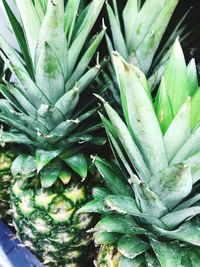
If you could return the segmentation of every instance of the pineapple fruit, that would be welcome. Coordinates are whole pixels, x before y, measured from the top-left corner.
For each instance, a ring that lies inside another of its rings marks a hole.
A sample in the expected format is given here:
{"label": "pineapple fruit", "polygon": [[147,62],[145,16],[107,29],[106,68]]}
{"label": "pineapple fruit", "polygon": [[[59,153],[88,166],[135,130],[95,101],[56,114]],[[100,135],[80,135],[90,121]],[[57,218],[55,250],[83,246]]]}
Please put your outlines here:
{"label": "pineapple fruit", "polygon": [[78,212],[99,213],[104,216],[93,229],[96,244],[101,246],[96,264],[99,267],[134,267],[138,266],[145,267],[149,266],[162,267],[198,267],[200,262],[200,195],[199,191],[200,171],[200,113],[199,109],[200,93],[194,59],[187,66],[178,38],[174,45],[155,100],[152,98],[150,88],[143,72],[125,61],[117,52],[113,52],[113,60],[121,94],[121,100],[124,116],[124,121],[106,101],[102,99],[108,117],[101,114],[101,118],[109,138],[116,160],[112,163],[97,156],[93,156],[93,161],[107,184],[107,188],[97,188],[93,190],[94,200],[82,207]]}
{"label": "pineapple fruit", "polygon": [[93,68],[88,68],[88,64],[92,60],[105,33],[105,27],[94,38],[90,38],[91,31],[104,3],[104,0],[93,0],[87,6],[78,0],[68,0],[65,6],[64,0],[35,1],[29,0],[15,0],[16,6],[20,15],[20,22],[11,9],[7,1],[3,0],[2,3],[21,50],[21,54],[16,53],[9,45],[4,38],[0,35],[1,56],[17,79],[16,84],[7,83],[0,85],[0,90],[5,98],[0,100],[0,120],[11,127],[9,131],[1,131],[1,140],[6,143],[14,143],[23,144],[25,150],[14,161],[11,168],[12,173],[11,198],[13,218],[17,233],[26,246],[30,247],[46,266],[87,266],[86,261],[90,254],[89,249],[91,241],[90,235],[85,232],[92,224],[94,216],[86,214],[76,214],[77,210],[91,198],[92,177],[88,174],[89,162],[85,152],[92,145],[102,144],[104,138],[98,136],[97,132],[101,125],[98,120],[91,126],[89,125],[92,115],[96,116],[96,111],[99,107],[92,96],[93,92],[100,92],[102,88],[95,85],[95,91],[92,83],[101,70],[99,62]]}
{"label": "pineapple fruit", "polygon": [[6,219],[10,216],[8,216],[8,211],[10,208],[10,198],[9,189],[12,177],[10,168],[15,157],[15,152],[6,148],[0,147],[0,192],[0,218]]}

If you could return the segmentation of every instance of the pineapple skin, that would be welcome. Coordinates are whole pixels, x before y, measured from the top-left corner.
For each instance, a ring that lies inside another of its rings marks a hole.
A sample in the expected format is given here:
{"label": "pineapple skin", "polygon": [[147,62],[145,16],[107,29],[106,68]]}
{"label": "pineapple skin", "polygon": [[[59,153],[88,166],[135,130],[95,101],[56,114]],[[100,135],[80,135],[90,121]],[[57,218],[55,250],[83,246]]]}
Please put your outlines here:
{"label": "pineapple skin", "polygon": [[116,247],[111,245],[105,246],[107,245],[104,245],[100,247],[95,265],[97,267],[117,267],[119,266],[119,262],[121,255],[121,253],[117,251]]}
{"label": "pineapple skin", "polygon": [[8,215],[8,211],[10,207],[10,194],[9,189],[12,177],[10,169],[14,158],[14,153],[11,151],[6,151],[6,149],[2,149],[2,150],[0,153],[0,218],[6,219],[7,220],[9,216]]}
{"label": "pineapple skin", "polygon": [[73,177],[69,183],[65,185],[61,182],[57,182],[53,187],[46,189],[42,189],[38,177],[24,178],[19,176],[13,179],[11,187],[11,197],[13,218],[13,222],[16,228],[21,241],[33,251],[41,260],[47,266],[71,267],[88,266],[92,252],[91,235],[86,232],[94,223],[94,216],[87,214],[76,214],[76,212],[81,206],[87,202],[91,191],[89,187],[83,183],[76,181],[78,177]]}

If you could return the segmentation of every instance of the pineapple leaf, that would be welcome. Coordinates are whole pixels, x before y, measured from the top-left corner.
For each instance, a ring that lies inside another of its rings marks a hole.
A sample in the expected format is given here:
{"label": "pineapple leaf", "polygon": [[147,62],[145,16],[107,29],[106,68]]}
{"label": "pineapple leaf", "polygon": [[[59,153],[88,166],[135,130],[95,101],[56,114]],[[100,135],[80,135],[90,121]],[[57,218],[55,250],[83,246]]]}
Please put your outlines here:
{"label": "pineapple leaf", "polygon": [[63,95],[55,104],[55,107],[62,112],[66,119],[71,119],[72,116],[75,108],[78,102],[79,98],[79,89],[78,87],[74,87],[74,88],[64,94]]}
{"label": "pineapple leaf", "polygon": [[[45,43],[48,43],[52,51],[51,55],[52,54],[54,53],[56,55],[52,58],[56,58],[60,62],[55,64],[58,66],[60,63],[59,71],[60,73],[60,68],[61,69],[63,73],[64,79],[66,79],[67,71],[67,50],[68,52],[66,38],[64,30],[64,0],[51,0],[53,1],[48,1],[47,12],[41,26],[36,54],[35,62],[36,68],[39,63],[38,62],[45,46]],[[55,69],[53,68],[54,72],[49,74],[52,74],[52,78],[54,77],[53,73],[56,71],[56,67]],[[59,89],[59,93],[61,89],[64,89],[64,87],[60,87]],[[52,60],[51,64],[53,63],[53,59]],[[58,90],[53,90],[54,92]],[[50,69],[52,72],[51,68]]]}
{"label": "pineapple leaf", "polygon": [[117,20],[111,7],[107,1],[107,9],[109,20],[111,27],[112,34],[115,48],[125,59],[128,59],[128,54],[127,49],[124,38],[123,37],[122,32],[120,28],[120,25]]}
{"label": "pineapple leaf", "polygon": [[176,115],[176,114],[179,110],[181,106],[186,100],[189,95],[190,95],[189,86],[186,63],[185,61],[183,52],[179,42],[178,39],[177,39],[173,47],[171,55],[168,63],[167,68],[164,74],[165,81],[168,92],[172,106],[173,114]]}
{"label": "pineapple leaf", "polygon": [[190,90],[190,94],[192,97],[195,93],[198,87],[198,77],[195,61],[195,59],[191,59],[191,60],[188,65],[187,67],[187,71],[190,87],[189,86]]}
{"label": "pineapple leaf", "polygon": [[33,4],[32,0],[20,1],[22,0],[16,0],[16,3],[20,13],[25,33],[29,47],[30,52],[32,60],[32,62],[34,62],[36,46],[37,46],[38,39],[40,27],[40,20]]}
{"label": "pineapple leaf", "polygon": [[[145,73],[147,73],[150,68],[157,49],[159,45],[167,27],[173,13],[179,1],[180,0],[169,0],[167,1],[162,1],[162,3],[165,2],[165,4],[155,19],[148,30],[148,32],[145,37],[137,48],[136,50],[137,60]],[[156,13],[158,9],[159,9],[157,1],[156,2]],[[145,4],[148,5],[148,1],[146,1],[143,8],[145,9]],[[139,29],[137,30],[140,31],[141,29],[141,25],[138,25]],[[148,26],[147,22],[145,19],[145,26]],[[138,17],[141,16],[142,12],[143,11],[140,12]],[[152,7],[151,9],[151,13],[155,13],[153,12],[152,11]],[[156,1],[151,1],[154,2]],[[136,39],[137,41],[137,36]]]}
{"label": "pineapple leaf", "polygon": [[[199,219],[197,218],[191,221],[187,221],[182,224],[182,225],[175,230],[171,231],[160,228],[156,226],[153,226],[153,227],[158,234],[167,238],[180,240],[181,241],[186,242],[192,245],[198,246],[199,248],[200,244],[200,237],[199,224],[200,226]],[[175,216],[174,219],[176,218]]]}
{"label": "pineapple leaf", "polygon": [[106,0],[93,0],[90,5],[87,13],[86,17],[82,23],[81,27],[79,27],[79,31],[71,45],[68,52],[68,77],[70,77],[73,71],[83,46],[90,32],[93,27],[96,20],[100,12],[105,1]]}
{"label": "pineapple leaf", "polygon": [[155,217],[159,218],[164,215],[169,211],[163,203],[160,197],[148,188],[144,183],[139,183],[141,184],[136,184],[134,185],[134,189],[136,201],[138,204],[143,213],[149,214]]}
{"label": "pineapple leaf", "polygon": [[[122,103],[123,109],[127,123],[135,141],[138,145],[146,162],[153,175],[168,166],[168,162],[164,144],[163,139],[162,133],[153,108],[152,100],[149,99],[149,95],[146,90],[136,72],[133,67],[124,61],[117,53],[113,53],[113,59],[115,63],[115,68],[117,75],[120,87],[122,98]],[[120,82],[120,80],[125,80],[125,87]]]}
{"label": "pineapple leaf", "polygon": [[72,75],[68,80],[65,86],[65,90],[66,92],[75,85],[78,80],[80,79],[87,69],[89,64],[95,53],[104,35],[105,31],[105,29],[103,29],[94,39],[93,41],[87,50],[81,58],[75,70],[74,70]]}
{"label": "pineapple leaf", "polygon": [[[189,138],[191,133],[190,124],[190,113],[191,99],[189,96],[188,98],[184,104],[183,104],[173,120],[172,121],[167,131],[164,136],[164,141],[168,158],[169,163],[170,162],[176,153],[181,147],[188,139]],[[176,138],[174,138],[174,133],[176,133]]]}
{"label": "pineapple leaf", "polygon": [[156,240],[151,238],[150,241],[150,243],[161,265],[161,267],[174,267],[181,266],[181,250],[178,242],[160,242]]}
{"label": "pineapple leaf", "polygon": [[154,101],[154,106],[157,116],[157,118],[160,124],[163,134],[165,134],[170,124],[173,119],[173,113],[171,104],[168,93],[167,91],[165,81],[163,76],[158,91],[155,102]]}
{"label": "pineapple leaf", "polygon": [[[135,168],[138,173],[139,177],[144,181],[148,181],[150,177],[150,173],[139,150],[128,130],[126,126],[115,110],[107,103],[104,104],[104,105],[112,124],[112,126],[110,127],[103,116],[101,116],[104,125],[106,129],[114,138],[115,140],[119,139],[123,146],[128,156]],[[112,127],[115,131],[115,134],[113,135],[114,131],[113,133]],[[118,137],[117,139],[114,137]]]}
{"label": "pineapple leaf", "polygon": [[106,208],[105,210],[104,201],[103,199],[99,199],[95,200],[97,199],[93,200],[89,202],[80,208],[77,212],[77,214],[84,213],[94,213],[107,214],[109,212]]}
{"label": "pineapple leaf", "polygon": [[19,45],[24,58],[26,62],[27,69],[31,77],[33,77],[33,71],[32,60],[29,54],[29,52],[24,34],[22,26],[20,24],[13,13],[7,2],[7,0],[4,0],[2,1],[10,22],[13,30],[17,39]]}
{"label": "pineapple leaf", "polygon": [[108,189],[100,187],[95,187],[94,189],[93,187],[92,194],[95,199],[100,199],[104,198],[112,193],[108,190]]}
{"label": "pineapple leaf", "polygon": [[194,184],[198,181],[200,180],[200,154],[199,152],[195,154],[189,158],[185,161],[186,165],[188,165],[191,169],[192,177],[193,181],[193,185]]}
{"label": "pineapple leaf", "polygon": [[198,125],[193,132],[190,137],[177,152],[173,159],[172,158],[171,164],[175,164],[183,161],[187,159],[199,151],[200,147],[199,139],[200,137],[200,125]]}
{"label": "pineapple leaf", "polygon": [[116,168],[111,164],[105,160],[102,159],[98,157],[94,157],[94,159],[93,160],[95,165],[107,184],[110,189],[114,194],[119,195],[129,196],[131,197],[133,196],[133,192],[128,183],[123,176],[123,174]]}
{"label": "pineapple leaf", "polygon": [[34,3],[36,11],[40,20],[40,22],[42,22],[44,18],[45,14],[44,12],[44,8],[41,0],[34,0]]}
{"label": "pineapple leaf", "polygon": [[140,227],[135,221],[132,216],[120,214],[111,214],[104,217],[104,218],[100,220],[96,226],[98,232],[110,232],[123,234],[138,235],[143,234],[147,231],[146,230]]}
{"label": "pineapple leaf", "polygon": [[45,151],[41,149],[37,149],[35,153],[36,163],[37,169],[37,173],[38,173],[52,160],[58,156],[61,152],[60,150],[49,151]]}
{"label": "pineapple leaf", "polygon": [[67,5],[65,11],[65,32],[67,36],[70,31],[72,32],[73,29],[71,28],[72,22],[76,17],[77,15],[80,2],[80,0],[69,0],[67,3]]}
{"label": "pineapple leaf", "polygon": [[83,182],[86,179],[88,171],[88,166],[87,161],[84,155],[82,154],[77,154],[69,158],[63,159],[67,165],[71,168],[77,173],[79,174],[82,179]]}
{"label": "pineapple leaf", "polygon": [[51,104],[55,104],[58,99],[63,96],[64,92],[64,85],[65,83],[62,68],[56,55],[53,51],[52,49],[46,41],[43,46],[40,46],[40,53],[36,69],[36,78],[35,76],[37,86],[42,90],[45,95],[49,100]]}
{"label": "pineapple leaf", "polygon": [[36,165],[34,157],[33,157],[29,155],[24,154],[20,154],[14,161],[12,165],[11,170],[13,177],[20,175],[24,177],[28,177],[33,176],[35,171],[36,171]]}
{"label": "pineapple leaf", "polygon": [[52,161],[43,168],[40,173],[40,176],[42,188],[48,188],[52,186],[56,181],[57,180],[62,169],[62,166],[60,162],[58,162]]}
{"label": "pineapple leaf", "polygon": [[111,211],[116,212],[121,214],[125,214],[137,217],[142,218],[146,221],[147,224],[151,224],[159,226],[163,228],[165,228],[165,225],[157,218],[150,215],[149,214],[140,212],[141,211],[137,208],[136,203],[134,199],[126,196],[118,196],[112,195],[105,198],[105,206]]}
{"label": "pineapple leaf", "polygon": [[170,210],[174,208],[178,203],[188,195],[189,195],[192,189],[192,177],[190,169],[186,164],[181,163],[181,164],[174,165],[167,168],[163,170],[159,173],[151,178],[151,179],[148,185],[150,189],[158,195],[162,201],[164,205],[170,209]]}
{"label": "pineapple leaf", "polygon": [[[132,35],[131,42],[132,46],[130,47],[131,51],[136,50],[140,45],[143,41],[145,37],[158,17],[162,10],[164,10],[165,5],[167,1],[166,0],[158,2],[157,0],[148,0],[150,1],[145,1],[144,5],[142,6],[141,10],[140,10],[135,23],[134,28]],[[155,7],[156,5],[156,8],[152,8]],[[144,19],[145,17],[145,21]]]}
{"label": "pineapple leaf", "polygon": [[200,87],[198,87],[191,100],[191,113],[190,111],[191,117],[191,128],[194,129],[200,121],[199,107],[200,99]]}
{"label": "pineapple leaf", "polygon": [[135,235],[136,236],[131,235],[133,236],[124,236],[118,241],[117,246],[119,252],[124,256],[130,259],[134,259],[135,258],[139,255],[143,253],[150,248],[149,244],[145,242],[141,239]]}
{"label": "pineapple leaf", "polygon": [[120,239],[121,235],[121,234],[116,233],[104,232],[99,232],[97,233],[96,233],[94,237],[95,237],[94,241],[96,245],[102,245],[100,244],[106,245],[118,243],[116,242]]}
{"label": "pineapple leaf", "polygon": [[195,206],[193,207],[189,207],[189,208],[176,211],[171,212],[167,214],[161,218],[162,222],[170,229],[173,229],[186,220],[191,217],[193,217],[200,214],[200,208],[199,206]]}
{"label": "pineapple leaf", "polygon": [[136,257],[137,258],[131,259],[127,258],[123,256],[120,257],[119,263],[119,267],[140,267],[144,265],[145,264],[143,255],[140,255]]}
{"label": "pineapple leaf", "polygon": [[[135,22],[138,14],[138,1],[132,0],[128,0],[125,7],[123,11],[123,17],[125,33],[126,39],[127,49],[129,49],[131,40],[132,34],[134,27]],[[130,22],[131,20],[131,24]],[[130,50],[129,52],[131,52]]]}

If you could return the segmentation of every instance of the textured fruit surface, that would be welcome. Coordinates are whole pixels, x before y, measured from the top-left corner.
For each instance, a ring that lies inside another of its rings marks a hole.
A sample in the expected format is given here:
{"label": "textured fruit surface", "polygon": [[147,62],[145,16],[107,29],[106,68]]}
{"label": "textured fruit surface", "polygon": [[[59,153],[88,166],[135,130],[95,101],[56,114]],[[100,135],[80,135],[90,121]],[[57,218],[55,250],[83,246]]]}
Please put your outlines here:
{"label": "textured fruit surface", "polygon": [[9,204],[10,198],[9,189],[12,176],[11,177],[10,168],[13,161],[14,155],[11,151],[6,151],[5,149],[1,149],[3,150],[0,153],[0,218],[7,218],[7,213],[9,209]]}
{"label": "textured fruit surface", "polygon": [[100,247],[96,263],[95,264],[96,267],[117,267],[119,263],[119,258],[120,260],[121,254],[117,251],[116,247],[112,246],[101,246],[101,249]]}
{"label": "textured fruit surface", "polygon": [[75,264],[70,266],[76,266],[76,262],[79,262],[80,258],[84,259],[84,256],[89,253],[85,248],[91,241],[91,236],[85,232],[91,226],[93,218],[91,215],[85,214],[76,215],[76,210],[87,201],[89,192],[86,186],[75,180],[64,186],[61,182],[57,182],[52,188],[44,189],[41,188],[38,177],[23,179],[21,176],[13,180],[11,192],[12,192],[12,200],[14,220],[17,229],[21,239],[32,251],[39,255],[42,261],[48,265],[49,261],[52,265],[55,261],[55,266],[67,266],[64,264]]}

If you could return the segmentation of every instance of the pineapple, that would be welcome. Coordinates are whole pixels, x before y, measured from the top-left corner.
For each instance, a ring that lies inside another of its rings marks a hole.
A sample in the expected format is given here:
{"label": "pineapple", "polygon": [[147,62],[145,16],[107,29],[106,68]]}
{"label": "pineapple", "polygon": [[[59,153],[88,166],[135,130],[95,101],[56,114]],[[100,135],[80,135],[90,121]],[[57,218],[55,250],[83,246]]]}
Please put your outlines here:
{"label": "pineapple", "polygon": [[105,32],[105,27],[91,39],[90,33],[104,3],[104,0],[93,0],[87,6],[78,0],[68,0],[65,6],[63,0],[36,1],[28,0],[16,0],[16,7],[20,16],[20,22],[11,9],[7,1],[3,0],[2,3],[21,50],[21,54],[16,53],[9,45],[4,38],[0,35],[1,56],[17,79],[15,84],[6,82],[0,86],[0,90],[6,99],[0,99],[0,120],[11,127],[9,131],[1,131],[1,140],[6,143],[18,143],[24,146],[23,152],[16,158],[11,167],[12,175],[11,196],[13,219],[17,233],[26,246],[30,247],[46,266],[86,266],[86,261],[90,254],[91,236],[84,231],[93,224],[94,216],[86,214],[77,215],[76,211],[91,198],[92,177],[88,177],[89,162],[86,151],[93,145],[103,144],[104,138],[98,136],[98,130],[101,126],[97,119],[93,126],[88,125],[99,107],[91,93],[102,90],[98,81],[93,87],[92,83],[101,70],[99,62],[93,68],[87,68],[96,52]]}
{"label": "pineapple", "polygon": [[5,148],[2,147],[0,153],[0,218],[8,219],[8,211],[10,207],[9,205],[10,199],[9,189],[10,185],[11,179],[12,178],[10,169],[13,161],[15,157],[15,154],[13,150],[8,150],[7,147]]}
{"label": "pineapple", "polygon": [[[169,57],[170,50],[177,36],[181,35],[181,41],[191,43],[192,37],[188,38],[191,30],[186,30],[186,26],[184,23],[185,15],[180,21],[176,21],[171,30],[166,34],[166,30],[170,22],[175,9],[180,1],[178,0],[147,0],[143,1],[139,0],[131,0],[121,1],[113,0],[111,1],[107,1],[107,10],[110,27],[110,33],[106,37],[109,53],[112,59],[112,53],[115,49],[123,56],[125,60],[142,70],[148,78],[152,89],[159,83]],[[113,82],[109,87],[118,103],[120,103],[115,73],[111,65],[103,76],[106,81],[111,75]]]}
{"label": "pineapple", "polygon": [[107,188],[97,188],[93,190],[94,199],[80,209],[78,213],[99,213],[104,216],[93,229],[96,245],[102,245],[97,259],[96,266],[101,267],[149,266],[162,267],[188,267],[199,266],[200,260],[200,195],[199,191],[200,171],[200,114],[199,109],[200,93],[194,59],[187,66],[180,44],[177,39],[174,45],[156,97],[153,102],[150,88],[143,72],[125,61],[117,52],[113,52],[113,59],[120,89],[124,121],[118,114],[106,101],[102,99],[108,118],[101,114],[102,121],[107,132],[116,159],[113,163],[97,156],[93,156],[94,163],[107,184]]}

